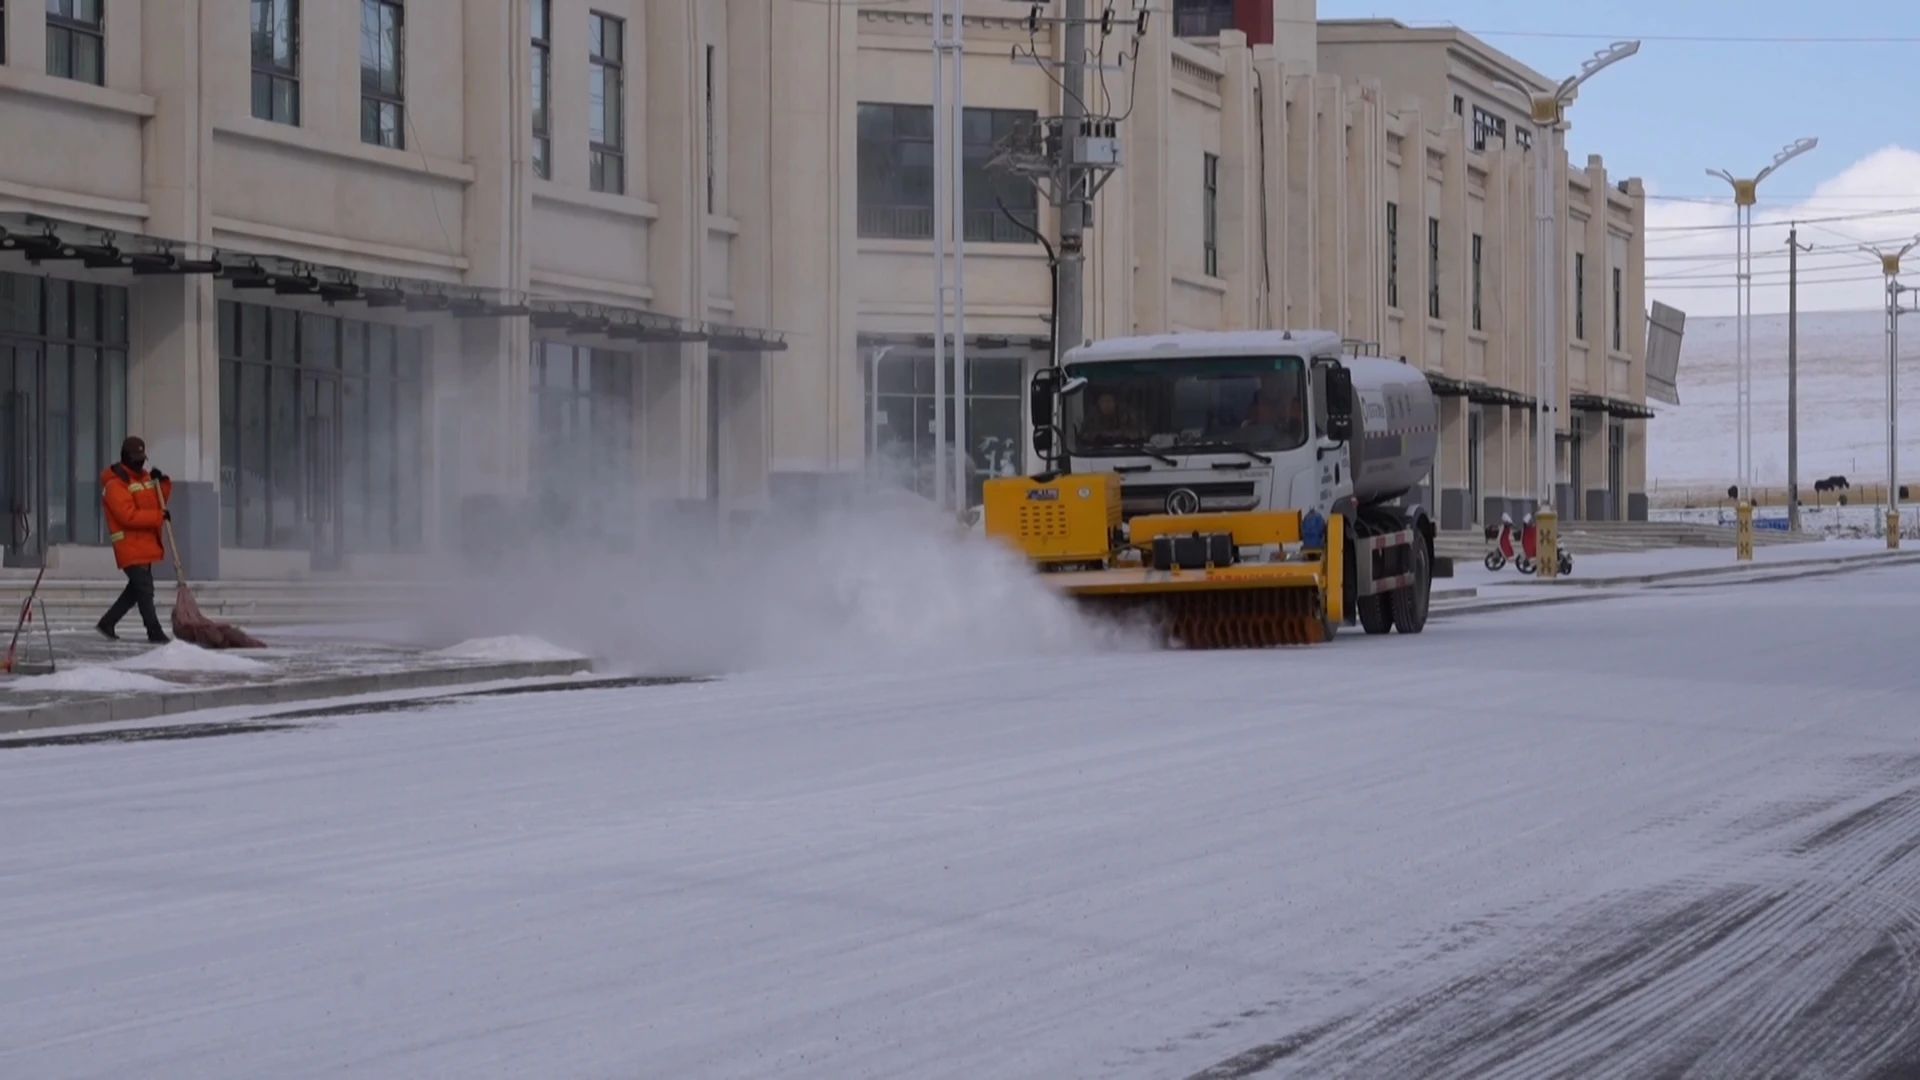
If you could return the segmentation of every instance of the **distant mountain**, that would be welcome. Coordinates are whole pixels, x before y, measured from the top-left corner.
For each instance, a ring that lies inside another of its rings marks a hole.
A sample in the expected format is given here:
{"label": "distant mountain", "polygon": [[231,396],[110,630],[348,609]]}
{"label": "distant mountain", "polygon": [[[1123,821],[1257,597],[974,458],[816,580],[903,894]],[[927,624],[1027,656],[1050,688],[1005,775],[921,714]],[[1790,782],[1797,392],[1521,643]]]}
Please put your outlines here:
{"label": "distant mountain", "polygon": [[[1886,473],[1886,351],[1883,314],[1872,311],[1802,313],[1799,323],[1799,428],[1801,485],[1808,490],[1815,479],[1841,473],[1853,481],[1882,482]],[[1648,423],[1650,486],[1727,485],[1736,475],[1736,321],[1730,317],[1699,317],[1687,321],[1678,374],[1679,407],[1651,402],[1658,415]],[[1787,406],[1786,315],[1756,316],[1752,342],[1755,483],[1777,485],[1786,482]],[[1902,319],[1900,344],[1901,474],[1910,483],[1920,483],[1920,314]]]}

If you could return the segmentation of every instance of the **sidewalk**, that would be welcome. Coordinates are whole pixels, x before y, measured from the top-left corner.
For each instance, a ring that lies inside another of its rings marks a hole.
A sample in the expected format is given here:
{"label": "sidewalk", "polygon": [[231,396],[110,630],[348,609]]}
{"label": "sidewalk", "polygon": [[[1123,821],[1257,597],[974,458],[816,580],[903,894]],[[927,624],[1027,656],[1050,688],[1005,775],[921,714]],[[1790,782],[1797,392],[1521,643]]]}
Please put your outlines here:
{"label": "sidewalk", "polygon": [[1457,602],[1441,602],[1436,591],[1435,614],[1450,614],[1602,599],[1645,591],[1742,584],[1791,579],[1920,562],[1920,547],[1889,551],[1883,539],[1826,541],[1756,549],[1753,562],[1735,562],[1732,550],[1685,548],[1581,557],[1575,550],[1573,575],[1548,581],[1518,574],[1510,564],[1493,573],[1478,563],[1456,563],[1456,580],[1476,590],[1477,596]]}
{"label": "sidewalk", "polygon": [[531,678],[564,676],[593,671],[593,660],[532,639],[502,638],[468,642],[443,650],[345,637],[336,626],[288,636],[269,649],[212,651],[179,642],[157,648],[146,643],[134,626],[134,639],[110,643],[91,631],[54,631],[55,671],[47,673],[46,639],[37,627],[20,639],[17,675],[0,675],[0,733],[48,727],[113,722],[230,706],[275,704],[395,690],[433,688]]}

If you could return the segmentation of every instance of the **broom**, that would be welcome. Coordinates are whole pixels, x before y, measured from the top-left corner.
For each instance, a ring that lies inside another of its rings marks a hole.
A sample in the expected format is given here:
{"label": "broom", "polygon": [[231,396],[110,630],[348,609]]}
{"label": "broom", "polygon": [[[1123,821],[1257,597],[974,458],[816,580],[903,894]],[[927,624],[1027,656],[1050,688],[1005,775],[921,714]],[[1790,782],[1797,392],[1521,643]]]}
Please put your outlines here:
{"label": "broom", "polygon": [[[177,587],[171,620],[175,638],[210,649],[237,648],[264,648],[265,644],[234,625],[214,622],[202,614],[186,581],[171,520],[168,516],[164,520],[169,548],[176,572]],[[164,513],[166,508],[166,496],[157,483],[154,489],[159,498]]]}

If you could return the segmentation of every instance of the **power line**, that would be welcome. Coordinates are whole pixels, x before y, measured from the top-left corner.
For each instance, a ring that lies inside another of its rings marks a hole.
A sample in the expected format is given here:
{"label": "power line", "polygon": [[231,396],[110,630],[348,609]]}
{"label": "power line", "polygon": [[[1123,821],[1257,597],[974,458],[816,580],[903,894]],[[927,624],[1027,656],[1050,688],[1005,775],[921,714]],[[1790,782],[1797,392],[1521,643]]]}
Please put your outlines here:
{"label": "power line", "polygon": [[[1791,219],[1784,218],[1773,221],[1757,221],[1753,223],[1753,228],[1776,227],[1789,227],[1797,221],[1802,224],[1859,220],[1900,216],[1920,215],[1920,205],[1887,210],[1858,212],[1847,214]],[[1736,223],[1704,225],[1647,226],[1644,231],[1650,233],[1687,233],[1734,230],[1744,227]]]}
{"label": "power line", "polygon": [[[1658,290],[1662,292],[1673,291],[1728,290],[1734,287],[1729,281],[1720,283],[1678,284],[1661,284]],[[1884,280],[1881,275],[1865,275],[1854,277],[1810,280],[1802,277],[1801,285],[1823,285],[1868,282],[1879,282]],[[1777,286],[1786,286],[1785,280],[1766,284]]]}

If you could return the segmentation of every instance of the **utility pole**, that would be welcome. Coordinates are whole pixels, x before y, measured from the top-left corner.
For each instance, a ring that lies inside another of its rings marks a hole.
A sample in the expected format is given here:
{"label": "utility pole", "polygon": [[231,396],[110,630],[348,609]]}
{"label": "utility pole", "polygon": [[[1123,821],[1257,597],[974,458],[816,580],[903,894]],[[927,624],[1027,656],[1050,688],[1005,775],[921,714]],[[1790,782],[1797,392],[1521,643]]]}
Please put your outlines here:
{"label": "utility pole", "polygon": [[1060,204],[1058,290],[1054,353],[1056,358],[1084,341],[1084,231],[1091,213],[1091,193],[1086,191],[1088,176],[1077,150],[1086,116],[1084,98],[1085,0],[1065,0],[1061,73],[1062,91],[1061,147],[1066,157],[1065,200]]}
{"label": "utility pole", "polygon": [[1888,550],[1898,550],[1900,542],[1900,519],[1898,489],[1898,319],[1901,314],[1900,299],[1903,288],[1898,281],[1903,258],[1920,245],[1919,235],[1890,253],[1867,245],[1862,248],[1880,258],[1885,279],[1886,299],[1885,327],[1887,352],[1887,435],[1886,538]]}
{"label": "utility pole", "polygon": [[[1041,66],[1059,84],[1062,112],[1016,132],[1000,145],[989,166],[1026,178],[1045,194],[1058,213],[1053,330],[1055,358],[1086,340],[1084,232],[1092,225],[1094,199],[1121,165],[1120,115],[1089,112],[1087,86],[1089,28],[1097,29],[1101,44],[1093,59],[1102,80],[1102,93],[1092,96],[1107,108],[1130,112],[1132,88],[1151,10],[1142,0],[1135,0],[1132,16],[1121,16],[1113,0],[1107,0],[1098,16],[1088,16],[1086,0],[1064,0],[1063,15],[1057,20],[1044,17],[1045,3],[1032,3],[1026,22],[1029,33],[1037,36],[1043,23],[1058,27],[1062,55],[1058,61],[1015,48],[1015,61]],[[1110,39],[1130,29],[1130,41],[1110,60],[1106,55]],[[1111,73],[1129,80],[1125,103],[1105,81]]]}
{"label": "utility pole", "polygon": [[1786,162],[1816,147],[1819,140],[1810,137],[1797,140],[1776,154],[1771,163],[1750,178],[1739,177],[1726,170],[1707,170],[1708,174],[1730,183],[1736,209],[1736,249],[1737,371],[1736,384],[1738,499],[1736,510],[1736,562],[1753,560],[1752,351],[1752,250],[1753,208],[1757,200],[1757,186]]}
{"label": "utility pole", "polygon": [[[959,514],[967,510],[966,389],[964,252],[964,172],[962,159],[964,27],[964,0],[933,0],[932,17],[934,165],[935,205],[933,219],[934,278],[936,303],[933,351],[935,408],[933,449],[934,505],[947,510],[947,458],[948,398],[945,353],[949,304],[952,308],[954,373],[953,508]],[[952,285],[947,284],[948,243],[952,243]]]}
{"label": "utility pole", "polygon": [[1797,243],[1797,222],[1790,229],[1788,240],[1789,254],[1789,311],[1788,334],[1788,527],[1791,532],[1799,532],[1801,528],[1797,449],[1797,255],[1803,248]]}
{"label": "utility pole", "polygon": [[1559,564],[1558,519],[1555,502],[1557,476],[1556,437],[1559,415],[1557,378],[1567,356],[1566,337],[1560,322],[1567,273],[1558,253],[1560,226],[1555,194],[1557,165],[1565,160],[1566,112],[1579,86],[1603,69],[1637,53],[1641,43],[1637,40],[1615,42],[1594,54],[1579,70],[1544,93],[1503,80],[1495,85],[1526,100],[1540,143],[1533,151],[1536,279],[1533,290],[1533,326],[1535,337],[1535,461],[1537,505],[1534,518],[1538,531],[1538,577],[1549,580],[1557,579]]}

